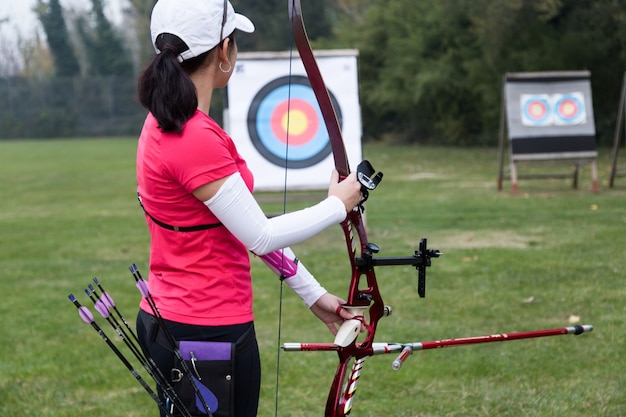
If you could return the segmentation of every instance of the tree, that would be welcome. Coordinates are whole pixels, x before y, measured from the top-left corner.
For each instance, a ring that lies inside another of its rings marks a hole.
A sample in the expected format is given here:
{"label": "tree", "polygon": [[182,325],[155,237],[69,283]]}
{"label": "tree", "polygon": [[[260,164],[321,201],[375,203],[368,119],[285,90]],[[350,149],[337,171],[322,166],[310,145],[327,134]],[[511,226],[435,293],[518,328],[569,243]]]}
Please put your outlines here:
{"label": "tree", "polygon": [[[626,31],[624,27],[626,11],[621,0],[528,0],[521,2],[503,2],[498,4],[485,0],[480,1],[484,4],[478,7],[482,12],[473,15],[474,26],[481,48],[482,65],[477,65],[473,72],[477,78],[479,73],[490,73],[489,82],[483,75],[481,85],[491,84],[494,92],[505,72],[568,70],[589,70],[591,74],[596,129],[600,143],[608,144],[612,136],[623,73],[626,68]],[[499,97],[492,93],[485,96],[485,121],[497,127]]]}
{"label": "tree", "polygon": [[[238,46],[241,51],[279,51],[291,49],[292,44],[291,29],[286,0],[233,0],[232,3],[236,10],[242,13],[251,19],[256,26],[255,34],[242,36],[237,39]],[[313,2],[306,2],[302,5],[306,23],[307,34],[312,41],[332,36],[332,28],[330,0],[317,0]]]}
{"label": "tree", "polygon": [[143,68],[153,57],[155,53],[154,49],[152,45],[150,30],[150,18],[152,10],[157,0],[128,0],[131,6],[128,12],[134,24],[135,31],[138,41],[138,60],[140,68]]}
{"label": "tree", "polygon": [[17,40],[16,47],[21,59],[22,66],[19,72],[20,76],[37,79],[48,78],[54,73],[54,64],[49,50],[44,40],[42,40],[38,31],[33,38],[24,37],[20,35]]}
{"label": "tree", "polygon": [[34,10],[43,26],[51,53],[52,55],[57,76],[62,77],[70,77],[80,74],[80,66],[72,48],[69,35],[63,14],[63,10],[58,0],[48,0],[47,4],[44,0],[38,0]]}
{"label": "tree", "polygon": [[350,39],[360,52],[360,88],[363,105],[365,136],[380,137],[388,133],[410,140],[417,138],[428,140],[437,134],[438,142],[442,143],[467,137],[466,133],[479,131],[479,113],[471,106],[476,94],[467,81],[467,71],[464,65],[467,59],[476,53],[477,46],[470,30],[471,22],[463,8],[458,8],[455,0],[424,1],[398,0],[390,3],[381,1],[369,8],[363,23],[353,30],[361,35]]}
{"label": "tree", "polygon": [[255,32],[250,35],[244,35],[237,38],[237,42],[238,46],[241,51],[266,51],[285,50],[289,48],[290,44],[290,29],[287,11],[287,3],[282,0],[266,0],[262,1],[252,0],[233,0],[232,3],[235,9],[250,18],[253,22],[255,26]]}
{"label": "tree", "polygon": [[501,101],[502,77],[507,72],[574,70],[591,70],[596,125],[600,142],[608,143],[611,139],[623,73],[626,67],[626,13],[622,0],[523,0],[496,2],[489,0],[474,0],[469,8],[465,0],[372,0],[365,13],[356,21],[346,24],[336,32],[342,45],[360,50],[360,88],[365,134],[371,138],[380,138],[388,134],[412,141],[475,145],[496,144]]}
{"label": "tree", "polygon": [[90,74],[106,76],[112,75],[121,76],[129,76],[134,74],[134,72],[131,55],[122,38],[104,14],[102,0],[91,0],[92,4],[92,24],[83,16],[77,20],[77,29],[85,49]]}
{"label": "tree", "polygon": [[0,18],[0,77],[6,77],[14,75],[19,71],[21,60],[12,40],[5,36],[2,29],[9,21],[9,18]]}

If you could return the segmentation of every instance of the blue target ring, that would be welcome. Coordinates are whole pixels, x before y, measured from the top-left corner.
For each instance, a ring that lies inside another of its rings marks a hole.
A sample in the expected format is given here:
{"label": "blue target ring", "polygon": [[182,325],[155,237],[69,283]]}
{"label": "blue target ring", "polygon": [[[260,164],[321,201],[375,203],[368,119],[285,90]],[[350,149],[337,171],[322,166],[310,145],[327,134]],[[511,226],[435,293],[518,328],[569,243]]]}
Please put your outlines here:
{"label": "blue target ring", "polygon": [[[277,166],[298,169],[310,167],[324,160],[331,152],[331,146],[320,109],[313,91],[307,78],[303,76],[285,76],[272,81],[263,87],[254,97],[248,113],[247,120],[249,137],[257,150],[265,159]],[[331,97],[340,125],[342,120],[338,104],[335,98],[331,93]]]}

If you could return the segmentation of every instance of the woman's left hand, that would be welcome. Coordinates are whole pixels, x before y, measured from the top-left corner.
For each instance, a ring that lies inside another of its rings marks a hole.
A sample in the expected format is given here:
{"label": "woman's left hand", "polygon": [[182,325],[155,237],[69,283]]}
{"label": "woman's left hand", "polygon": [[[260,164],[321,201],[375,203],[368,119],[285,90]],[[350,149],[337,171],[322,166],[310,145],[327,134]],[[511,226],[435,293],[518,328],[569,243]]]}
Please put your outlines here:
{"label": "woman's left hand", "polygon": [[321,321],[325,323],[334,336],[337,334],[338,328],[344,321],[352,318],[355,316],[342,307],[346,302],[342,299],[330,293],[327,293],[318,299],[318,301],[311,306],[310,309]]}

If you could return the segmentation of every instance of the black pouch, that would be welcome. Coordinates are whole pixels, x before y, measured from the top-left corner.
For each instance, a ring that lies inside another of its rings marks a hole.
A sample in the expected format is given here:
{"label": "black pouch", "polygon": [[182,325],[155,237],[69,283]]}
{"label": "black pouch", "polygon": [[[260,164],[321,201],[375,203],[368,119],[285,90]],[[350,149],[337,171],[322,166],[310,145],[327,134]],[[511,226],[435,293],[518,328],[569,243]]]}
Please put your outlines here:
{"label": "black pouch", "polygon": [[234,371],[235,343],[226,342],[190,341],[179,341],[179,350],[190,374],[186,374],[184,367],[177,358],[171,376],[174,389],[192,416],[206,416],[207,412],[202,401],[193,387],[189,377],[191,377],[214,417],[231,417],[234,407]]}

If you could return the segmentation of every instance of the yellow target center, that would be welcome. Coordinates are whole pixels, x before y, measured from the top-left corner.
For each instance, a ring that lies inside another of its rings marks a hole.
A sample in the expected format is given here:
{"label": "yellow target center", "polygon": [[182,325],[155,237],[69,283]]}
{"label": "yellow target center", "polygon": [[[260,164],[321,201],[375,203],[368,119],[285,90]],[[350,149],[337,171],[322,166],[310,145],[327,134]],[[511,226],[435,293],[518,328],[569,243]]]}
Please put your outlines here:
{"label": "yellow target center", "polygon": [[281,121],[282,125],[284,131],[294,135],[299,135],[306,131],[308,124],[308,120],[305,113],[300,110],[291,110],[283,116]]}
{"label": "yellow target center", "polygon": [[568,103],[564,103],[561,108],[561,111],[564,115],[569,116],[575,114],[576,110],[576,109],[573,103],[567,102]]}
{"label": "yellow target center", "polygon": [[544,112],[544,107],[540,104],[534,104],[530,106],[529,113],[534,117],[538,117],[542,116],[545,111]]}

